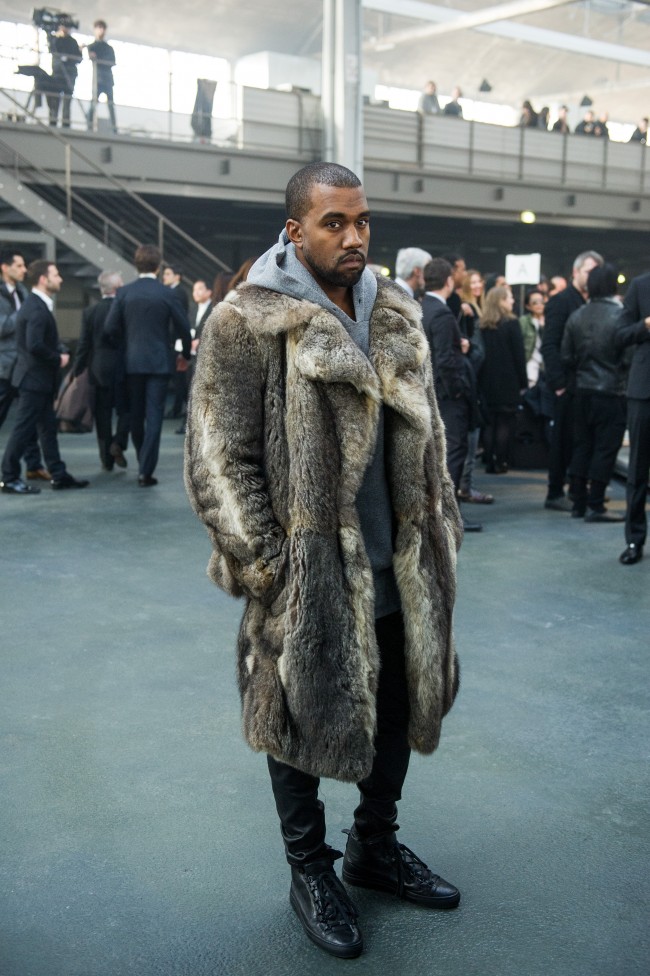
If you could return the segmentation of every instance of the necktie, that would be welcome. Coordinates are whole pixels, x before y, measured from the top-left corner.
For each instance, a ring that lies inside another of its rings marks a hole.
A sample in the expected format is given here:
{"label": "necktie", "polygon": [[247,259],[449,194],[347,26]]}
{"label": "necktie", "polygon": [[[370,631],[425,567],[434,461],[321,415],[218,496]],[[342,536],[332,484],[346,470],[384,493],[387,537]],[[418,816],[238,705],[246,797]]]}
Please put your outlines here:
{"label": "necktie", "polygon": [[16,288],[13,292],[13,299],[16,310],[19,310],[21,306],[21,302]]}

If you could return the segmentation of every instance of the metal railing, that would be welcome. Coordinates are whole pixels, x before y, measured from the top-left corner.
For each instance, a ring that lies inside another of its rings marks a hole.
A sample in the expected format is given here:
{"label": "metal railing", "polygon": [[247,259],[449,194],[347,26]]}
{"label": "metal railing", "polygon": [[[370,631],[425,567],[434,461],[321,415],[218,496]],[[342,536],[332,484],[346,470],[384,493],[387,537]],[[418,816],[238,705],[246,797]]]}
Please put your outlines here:
{"label": "metal railing", "polygon": [[[0,165],[10,170],[18,179],[66,216],[68,221],[77,224],[126,260],[132,261],[134,249],[140,242],[156,242],[168,263],[181,265],[186,276],[191,279],[203,277],[208,269],[232,271],[224,262],[153,206],[62,136],[58,130],[46,125],[29,112],[28,116],[51,140],[52,152],[48,159],[53,169],[65,173],[62,181],[19,153],[5,141],[0,141]],[[79,178],[81,172],[99,175],[110,189],[106,195],[106,211],[97,206],[98,193],[84,189]],[[1,94],[24,114],[25,108],[4,89]]]}

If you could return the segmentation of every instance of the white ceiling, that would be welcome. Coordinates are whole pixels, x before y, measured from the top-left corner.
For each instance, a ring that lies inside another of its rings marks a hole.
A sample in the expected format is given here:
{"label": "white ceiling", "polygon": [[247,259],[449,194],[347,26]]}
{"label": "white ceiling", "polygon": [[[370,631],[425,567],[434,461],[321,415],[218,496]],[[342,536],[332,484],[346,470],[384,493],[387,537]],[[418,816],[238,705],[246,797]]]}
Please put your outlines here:
{"label": "white ceiling", "polygon": [[[484,77],[492,86],[489,100],[518,105],[528,97],[538,106],[556,101],[577,102],[588,92],[597,110],[608,110],[613,119],[632,122],[650,113],[650,5],[629,0],[578,0],[544,9],[514,17],[491,13],[500,0],[439,0],[436,4],[421,0],[369,0],[364,13],[365,64],[377,71],[381,84],[420,89],[426,80],[433,77],[442,93],[459,84],[467,96],[474,97]],[[264,0],[215,0],[211,3],[188,0],[179,5],[168,0],[134,5],[132,0],[84,0],[84,6],[62,8],[81,19],[81,30],[90,32],[93,19],[101,16],[108,20],[110,37],[223,57],[234,62],[243,55],[262,50],[320,57],[322,0],[286,0],[278,5]],[[435,28],[453,15],[490,12],[489,23],[463,29]],[[0,19],[30,21],[32,4],[0,0]],[[399,9],[399,15],[387,11]]]}

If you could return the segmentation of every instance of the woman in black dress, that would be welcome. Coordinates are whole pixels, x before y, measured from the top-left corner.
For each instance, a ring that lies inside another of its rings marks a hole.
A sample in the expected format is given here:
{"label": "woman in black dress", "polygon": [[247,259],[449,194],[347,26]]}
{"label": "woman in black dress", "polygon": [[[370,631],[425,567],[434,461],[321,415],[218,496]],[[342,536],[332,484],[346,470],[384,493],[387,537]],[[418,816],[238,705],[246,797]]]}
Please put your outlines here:
{"label": "woman in black dress", "polygon": [[513,316],[514,299],[509,286],[496,286],[485,297],[480,327],[485,349],[485,357],[480,376],[481,400],[486,409],[489,421],[484,433],[484,455],[487,473],[507,473],[515,430],[516,414],[521,395],[527,388],[526,362],[522,334],[518,319]]}

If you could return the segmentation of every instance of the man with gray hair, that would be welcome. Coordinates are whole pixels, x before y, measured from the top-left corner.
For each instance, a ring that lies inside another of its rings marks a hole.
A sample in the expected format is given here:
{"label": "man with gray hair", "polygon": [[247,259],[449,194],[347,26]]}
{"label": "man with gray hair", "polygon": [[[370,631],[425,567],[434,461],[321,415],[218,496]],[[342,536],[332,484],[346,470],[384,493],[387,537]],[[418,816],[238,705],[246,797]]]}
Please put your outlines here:
{"label": "man with gray hair", "polygon": [[[102,337],[104,326],[118,288],[124,284],[120,273],[107,271],[101,273],[97,279],[101,297],[100,301],[83,312],[81,335],[74,365],[74,374],[78,375],[88,368],[90,381],[95,391],[95,422],[100,459],[103,470],[110,471],[116,465],[124,469],[128,464],[123,452],[127,446],[129,430],[128,402],[124,370],[123,351],[112,347]],[[117,412],[117,430],[113,433],[113,409]]]}
{"label": "man with gray hair", "polygon": [[418,297],[424,290],[424,268],[432,259],[429,253],[420,248],[413,247],[399,249],[396,260],[396,276],[395,281],[412,297]]}
{"label": "man with gray hair", "polygon": [[594,251],[585,251],[574,259],[571,284],[551,297],[545,307],[545,325],[542,336],[541,350],[544,362],[546,379],[549,389],[554,395],[554,411],[551,423],[548,487],[545,508],[558,511],[570,512],[573,507],[572,501],[566,497],[564,490],[573,447],[573,405],[575,386],[575,377],[569,374],[561,356],[561,348],[565,325],[572,313],[586,303],[588,274],[593,268],[604,263],[602,255]]}

